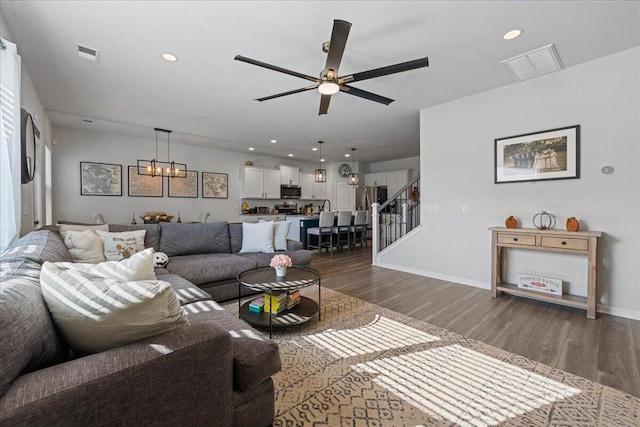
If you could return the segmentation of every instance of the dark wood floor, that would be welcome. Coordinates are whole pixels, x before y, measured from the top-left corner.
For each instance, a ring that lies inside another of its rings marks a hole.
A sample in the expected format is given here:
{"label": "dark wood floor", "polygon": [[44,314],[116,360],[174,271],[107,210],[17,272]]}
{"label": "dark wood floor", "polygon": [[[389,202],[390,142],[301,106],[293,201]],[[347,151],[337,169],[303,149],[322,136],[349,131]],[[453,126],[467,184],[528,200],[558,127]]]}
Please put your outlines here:
{"label": "dark wood floor", "polygon": [[615,388],[640,398],[640,322],[599,313],[596,320],[587,320],[585,311],[506,295],[493,299],[489,291],[468,286],[372,266],[370,250],[365,248],[333,255],[322,253],[313,255],[312,266],[321,272],[323,286],[481,341],[502,349]]}

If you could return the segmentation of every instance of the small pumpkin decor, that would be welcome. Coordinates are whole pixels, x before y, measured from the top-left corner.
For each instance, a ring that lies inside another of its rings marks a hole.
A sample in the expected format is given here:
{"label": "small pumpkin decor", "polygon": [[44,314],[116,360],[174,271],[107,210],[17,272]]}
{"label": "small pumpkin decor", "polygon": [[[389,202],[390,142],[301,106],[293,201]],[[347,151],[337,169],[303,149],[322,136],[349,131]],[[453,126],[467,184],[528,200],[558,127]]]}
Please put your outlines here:
{"label": "small pumpkin decor", "polygon": [[509,216],[505,221],[505,226],[510,229],[517,228],[518,224],[518,220],[513,216]]}
{"label": "small pumpkin decor", "polygon": [[571,217],[566,220],[566,227],[567,231],[573,232],[577,232],[579,230],[579,226],[580,226],[579,222],[575,217]]}

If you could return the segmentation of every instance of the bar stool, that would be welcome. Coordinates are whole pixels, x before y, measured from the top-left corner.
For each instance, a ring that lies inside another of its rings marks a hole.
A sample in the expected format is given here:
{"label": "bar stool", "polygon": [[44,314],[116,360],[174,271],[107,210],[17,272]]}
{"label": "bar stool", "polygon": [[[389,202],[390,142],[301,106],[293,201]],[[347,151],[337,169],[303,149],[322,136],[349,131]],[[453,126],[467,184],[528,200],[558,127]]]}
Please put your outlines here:
{"label": "bar stool", "polygon": [[339,211],[338,215],[337,224],[333,227],[332,234],[336,237],[335,242],[338,246],[338,250],[341,250],[344,244],[346,244],[350,252],[351,246],[350,232],[351,228],[351,220],[352,216],[351,211]]}
{"label": "bar stool", "polygon": [[[319,226],[310,228],[307,231],[307,249],[317,248],[319,254],[323,247],[327,248],[332,256],[334,243],[333,242],[333,227],[335,215],[330,211],[324,211],[320,213]],[[317,245],[312,245],[310,237],[313,236],[317,236]],[[322,238],[328,236],[328,240]]]}
{"label": "bar stool", "polygon": [[356,244],[359,243],[362,249],[367,245],[367,212],[363,210],[360,210],[355,213],[354,224],[350,227],[351,239],[351,243],[355,249]]}

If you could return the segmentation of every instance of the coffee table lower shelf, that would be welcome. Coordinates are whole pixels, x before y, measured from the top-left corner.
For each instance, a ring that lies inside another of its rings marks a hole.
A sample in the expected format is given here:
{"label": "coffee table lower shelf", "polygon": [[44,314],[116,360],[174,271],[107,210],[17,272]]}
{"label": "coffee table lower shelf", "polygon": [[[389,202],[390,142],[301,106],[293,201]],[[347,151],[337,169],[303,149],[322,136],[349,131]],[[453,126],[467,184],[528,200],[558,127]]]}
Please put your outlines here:
{"label": "coffee table lower shelf", "polygon": [[247,322],[255,326],[264,327],[279,327],[290,326],[304,323],[312,319],[318,312],[318,305],[316,301],[307,297],[301,296],[299,304],[290,310],[284,310],[277,315],[273,315],[263,312],[260,313],[250,312],[249,307],[250,301],[245,302],[240,309],[240,317]]}

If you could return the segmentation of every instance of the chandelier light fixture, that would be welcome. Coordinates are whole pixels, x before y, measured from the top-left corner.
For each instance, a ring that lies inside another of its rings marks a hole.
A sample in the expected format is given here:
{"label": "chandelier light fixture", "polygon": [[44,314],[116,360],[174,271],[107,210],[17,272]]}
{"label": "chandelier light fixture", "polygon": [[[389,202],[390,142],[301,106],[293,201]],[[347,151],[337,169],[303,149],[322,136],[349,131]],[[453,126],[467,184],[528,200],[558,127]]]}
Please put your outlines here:
{"label": "chandelier light fixture", "polygon": [[351,148],[352,152],[353,152],[352,157],[352,171],[348,176],[348,184],[351,185],[358,185],[359,181],[359,174],[355,172],[354,164],[355,162],[355,148]]}
{"label": "chandelier light fixture", "polygon": [[323,183],[326,182],[326,169],[322,169],[322,154],[321,149],[323,142],[324,141],[320,141],[318,142],[319,146],[319,168],[315,170],[315,182]]}
{"label": "chandelier light fixture", "polygon": [[[139,175],[145,175],[155,177],[157,176],[173,178],[187,178],[187,165],[184,163],[178,163],[170,159],[170,133],[173,131],[159,128],[154,128],[156,136],[155,155],[154,160],[137,160],[137,169]],[[162,132],[167,134],[167,160],[163,161],[157,160],[158,156],[158,132]]]}

